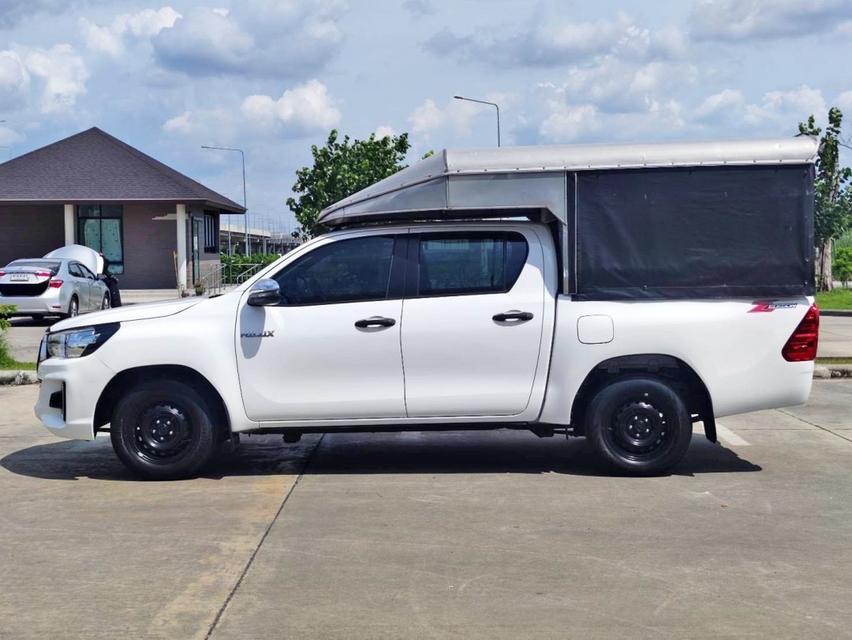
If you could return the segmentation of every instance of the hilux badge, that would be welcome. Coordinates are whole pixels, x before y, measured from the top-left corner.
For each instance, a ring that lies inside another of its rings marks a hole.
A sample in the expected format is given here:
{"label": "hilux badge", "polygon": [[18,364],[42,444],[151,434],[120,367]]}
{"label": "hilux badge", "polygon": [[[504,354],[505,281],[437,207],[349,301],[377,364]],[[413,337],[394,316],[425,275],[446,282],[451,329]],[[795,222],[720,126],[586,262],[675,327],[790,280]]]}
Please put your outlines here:
{"label": "hilux badge", "polygon": [[242,338],[259,338],[274,337],[274,330],[268,330],[261,332],[249,332],[241,333],[240,336]]}

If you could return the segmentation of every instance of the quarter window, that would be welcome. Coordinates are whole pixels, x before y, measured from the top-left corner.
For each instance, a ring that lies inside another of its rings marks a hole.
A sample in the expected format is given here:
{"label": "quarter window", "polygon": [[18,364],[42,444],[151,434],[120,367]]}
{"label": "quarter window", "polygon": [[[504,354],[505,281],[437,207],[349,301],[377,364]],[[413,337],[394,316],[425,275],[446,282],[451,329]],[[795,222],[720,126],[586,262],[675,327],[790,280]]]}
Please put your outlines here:
{"label": "quarter window", "polygon": [[288,305],[306,305],[388,299],[394,250],[394,238],[385,236],[370,236],[334,242],[315,249],[285,268],[274,277],[279,284],[284,303]]}
{"label": "quarter window", "polygon": [[495,233],[479,232],[468,234],[430,234],[421,236],[419,246],[419,261],[418,294],[422,296],[440,296],[470,294],[501,293],[509,291],[516,282],[526,261],[528,246],[522,235],[515,233]]}

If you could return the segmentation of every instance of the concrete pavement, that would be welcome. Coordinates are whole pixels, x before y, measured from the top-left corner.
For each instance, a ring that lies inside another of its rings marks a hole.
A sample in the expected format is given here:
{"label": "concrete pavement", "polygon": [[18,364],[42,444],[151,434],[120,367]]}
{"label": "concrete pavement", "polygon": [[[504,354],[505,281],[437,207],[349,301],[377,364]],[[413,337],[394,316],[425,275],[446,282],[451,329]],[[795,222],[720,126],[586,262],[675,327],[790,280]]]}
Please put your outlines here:
{"label": "concrete pavement", "polygon": [[0,389],[0,638],[426,638],[743,638],[852,637],[852,401],[852,382],[816,381],[809,406],[722,419],[720,446],[696,436],[686,459],[671,477],[641,479],[607,476],[588,456],[584,440],[539,439],[524,432],[454,432],[442,434],[331,434],[288,446],[271,436],[248,438],[234,458],[222,457],[204,478],[172,484],[132,481],[112,455],[106,437],[90,444],[59,441],[40,429],[31,415],[34,387]]}

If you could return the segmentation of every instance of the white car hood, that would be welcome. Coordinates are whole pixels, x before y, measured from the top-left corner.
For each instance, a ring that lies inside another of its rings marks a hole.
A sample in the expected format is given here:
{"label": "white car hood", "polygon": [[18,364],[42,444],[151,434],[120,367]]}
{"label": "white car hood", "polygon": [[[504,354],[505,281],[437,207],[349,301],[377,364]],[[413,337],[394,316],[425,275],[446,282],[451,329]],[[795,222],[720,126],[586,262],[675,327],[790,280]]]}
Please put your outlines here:
{"label": "white car hood", "polygon": [[193,297],[179,300],[124,306],[87,314],[64,320],[55,324],[50,328],[50,332],[115,322],[125,322],[166,317],[182,312],[202,302],[205,298]]}

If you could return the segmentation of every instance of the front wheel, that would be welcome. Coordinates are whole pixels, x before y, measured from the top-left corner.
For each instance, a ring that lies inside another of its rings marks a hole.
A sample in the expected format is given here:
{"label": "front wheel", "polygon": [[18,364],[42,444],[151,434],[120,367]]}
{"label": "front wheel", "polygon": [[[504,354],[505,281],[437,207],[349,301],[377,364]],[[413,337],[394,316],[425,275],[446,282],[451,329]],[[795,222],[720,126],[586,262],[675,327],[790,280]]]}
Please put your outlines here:
{"label": "front wheel", "polygon": [[101,310],[106,310],[110,308],[110,296],[109,294],[105,294],[103,298],[101,306]]}
{"label": "front wheel", "polygon": [[586,434],[603,460],[620,471],[638,475],[653,475],[666,472],[683,458],[690,443],[692,428],[690,416],[680,395],[664,380],[648,376],[628,378],[614,381],[603,388],[593,398],[586,413]]}
{"label": "front wheel", "polygon": [[133,471],[145,478],[163,480],[184,478],[196,475],[215,453],[217,443],[214,413],[208,400],[194,388],[178,380],[161,380],[143,383],[127,392],[118,402],[113,413],[110,429],[110,436],[114,450],[123,463]]}

